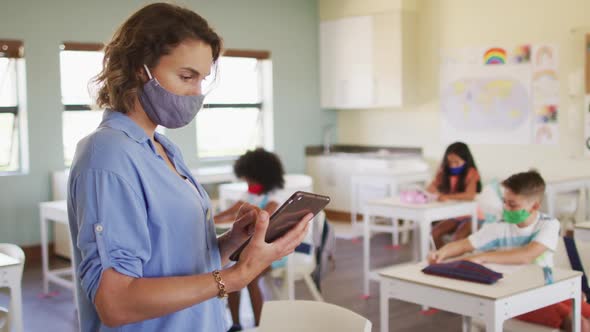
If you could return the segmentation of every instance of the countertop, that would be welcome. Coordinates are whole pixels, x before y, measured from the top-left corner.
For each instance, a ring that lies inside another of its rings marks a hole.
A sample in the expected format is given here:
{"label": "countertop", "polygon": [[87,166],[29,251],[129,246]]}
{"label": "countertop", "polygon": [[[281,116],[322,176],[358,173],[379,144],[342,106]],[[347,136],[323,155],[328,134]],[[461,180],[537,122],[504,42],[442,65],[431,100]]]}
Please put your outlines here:
{"label": "countertop", "polygon": [[320,145],[315,146],[307,146],[305,150],[306,156],[335,155],[348,155],[357,156],[361,155],[369,157],[393,157],[416,156],[422,156],[422,148],[404,147],[382,146],[345,145],[331,145],[329,154],[324,153],[324,146]]}

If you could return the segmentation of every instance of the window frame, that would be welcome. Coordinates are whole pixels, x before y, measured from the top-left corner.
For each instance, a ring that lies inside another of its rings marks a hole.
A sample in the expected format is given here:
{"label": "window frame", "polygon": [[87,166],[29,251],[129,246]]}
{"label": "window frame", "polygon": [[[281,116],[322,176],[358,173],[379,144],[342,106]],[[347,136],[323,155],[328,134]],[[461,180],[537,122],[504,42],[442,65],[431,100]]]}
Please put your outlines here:
{"label": "window frame", "polygon": [[[260,87],[262,94],[260,103],[205,103],[202,109],[214,109],[218,108],[249,109],[255,108],[259,110],[262,121],[261,127],[262,133],[262,145],[266,148],[272,150],[273,145],[272,130],[272,87],[271,52],[262,50],[232,49],[225,49],[220,57],[250,58],[258,60],[261,67],[259,72],[261,87]],[[216,156],[208,157],[201,157],[199,154],[199,143],[197,138],[196,152],[198,161],[207,164],[213,164],[221,162],[232,162],[238,159],[239,155]]]}
{"label": "window frame", "polygon": [[[63,102],[63,94],[61,95],[63,108],[62,115],[62,137],[64,164],[66,168],[71,166],[71,160],[69,164],[65,154],[66,149],[64,133],[64,118],[65,112],[80,112],[97,111],[96,107],[92,104],[67,104]],[[60,53],[66,51],[77,51],[99,52],[103,52],[105,45],[102,43],[87,42],[83,42],[65,41],[60,46]],[[60,59],[60,67],[63,65]]]}
{"label": "window frame", "polygon": [[[79,51],[100,52],[104,50],[104,44],[100,43],[80,42],[76,42],[68,41],[61,44],[60,48],[60,52],[65,51]],[[92,104],[64,104],[62,98],[62,104],[64,108],[64,111],[89,111],[94,109]],[[60,62],[60,66],[62,65]]]}
{"label": "window frame", "polygon": [[10,150],[11,156],[15,148],[17,149],[16,154],[16,168],[12,170],[5,170],[1,168],[9,167],[11,160],[5,165],[0,165],[0,175],[1,176],[23,175],[28,174],[29,168],[28,149],[26,100],[25,90],[26,86],[26,71],[24,59],[24,42],[21,40],[5,39],[0,39],[0,58],[15,59],[15,82],[16,105],[12,106],[0,106],[0,114],[14,114],[13,130],[11,137]]}

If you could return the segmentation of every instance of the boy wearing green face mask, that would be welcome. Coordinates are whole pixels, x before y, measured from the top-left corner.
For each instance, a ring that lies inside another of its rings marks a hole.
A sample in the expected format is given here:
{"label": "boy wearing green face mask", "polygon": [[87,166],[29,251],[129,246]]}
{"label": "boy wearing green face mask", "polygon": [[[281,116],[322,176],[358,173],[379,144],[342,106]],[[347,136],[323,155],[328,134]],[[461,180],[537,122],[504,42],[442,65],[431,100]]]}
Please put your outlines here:
{"label": "boy wearing green face mask", "polygon": [[545,189],[545,182],[537,171],[529,171],[512,175],[502,183],[505,190],[504,195],[504,202],[503,221],[484,225],[481,229],[467,238],[447,244],[440,249],[430,253],[428,259],[430,263],[434,263],[458,256],[477,250],[475,254],[469,256],[464,259],[479,263],[522,264],[536,263],[541,266],[553,266],[553,254],[558,243],[560,225],[556,219],[539,212]]}
{"label": "boy wearing green face mask", "polygon": [[[438,263],[470,252],[477,251],[477,253],[462,258],[476,263],[521,264],[529,264],[534,263],[544,267],[553,267],[553,257],[559,238],[560,223],[556,219],[544,214],[539,211],[545,189],[545,182],[537,171],[530,171],[522,173],[514,174],[502,182],[504,189],[504,203],[503,220],[496,223],[486,224],[479,230],[467,238],[450,243],[438,250],[430,253],[428,257],[429,263]],[[521,320],[571,331],[571,301],[568,300],[516,317]],[[590,331],[590,306],[582,300],[582,332]]]}

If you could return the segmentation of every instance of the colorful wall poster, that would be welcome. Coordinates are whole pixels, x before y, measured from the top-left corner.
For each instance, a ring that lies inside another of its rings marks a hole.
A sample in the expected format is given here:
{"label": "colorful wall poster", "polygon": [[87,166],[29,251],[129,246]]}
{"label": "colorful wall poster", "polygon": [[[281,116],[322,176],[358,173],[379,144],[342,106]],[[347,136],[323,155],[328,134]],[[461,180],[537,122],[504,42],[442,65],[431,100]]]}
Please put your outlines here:
{"label": "colorful wall poster", "polygon": [[532,52],[533,64],[532,84],[533,104],[535,115],[533,119],[534,141],[537,144],[549,144],[554,145],[559,142],[559,127],[558,123],[559,115],[559,93],[558,60],[556,48],[551,45],[535,45]]}
{"label": "colorful wall poster", "polygon": [[484,63],[487,65],[501,64],[505,64],[507,60],[506,55],[506,51],[502,48],[496,47],[495,47],[488,49],[484,54]]}
{"label": "colorful wall poster", "polygon": [[528,144],[531,140],[531,123],[532,111],[531,106],[530,79],[531,71],[529,66],[502,64],[501,66],[475,65],[447,65],[441,73],[441,103],[443,140],[449,142],[457,140],[480,144]]}
{"label": "colorful wall poster", "polygon": [[442,119],[441,132],[444,141],[462,140],[469,143],[486,144],[557,144],[559,137],[559,97],[558,60],[556,48],[552,45],[523,44],[507,47],[496,45],[485,47],[470,47],[441,51],[440,91]]}

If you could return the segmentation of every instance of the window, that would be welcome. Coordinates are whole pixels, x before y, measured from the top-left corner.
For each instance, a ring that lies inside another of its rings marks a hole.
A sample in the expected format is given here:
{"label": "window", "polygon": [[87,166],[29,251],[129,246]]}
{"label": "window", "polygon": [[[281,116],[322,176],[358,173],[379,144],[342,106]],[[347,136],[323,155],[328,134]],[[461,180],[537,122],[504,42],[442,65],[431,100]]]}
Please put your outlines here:
{"label": "window", "polygon": [[104,46],[100,44],[77,43],[67,42],[62,45],[60,55],[61,92],[64,111],[62,116],[63,130],[64,162],[66,166],[71,165],[78,141],[89,134],[98,127],[102,118],[102,110],[91,110],[94,103],[96,87],[93,83],[93,78],[102,70],[102,62],[104,54],[101,50]]}
{"label": "window", "polygon": [[257,146],[262,146],[272,149],[272,134],[271,130],[272,122],[270,109],[271,83],[269,52],[228,50],[218,61],[218,72],[212,82],[204,81],[204,91],[210,90],[205,99],[205,105],[197,117],[197,152],[200,159],[232,159]]}
{"label": "window", "polygon": [[26,172],[28,167],[25,150],[26,136],[24,136],[26,120],[25,108],[24,83],[25,71],[23,55],[23,44],[21,41],[9,40],[0,40],[0,173],[17,172]]}

